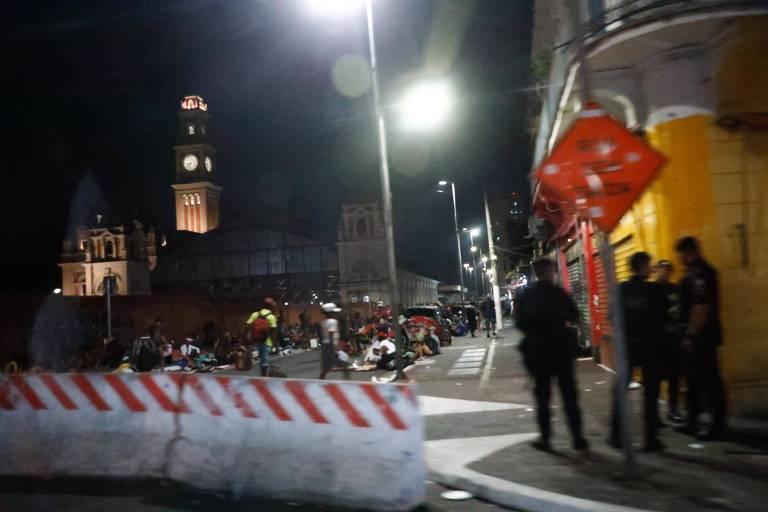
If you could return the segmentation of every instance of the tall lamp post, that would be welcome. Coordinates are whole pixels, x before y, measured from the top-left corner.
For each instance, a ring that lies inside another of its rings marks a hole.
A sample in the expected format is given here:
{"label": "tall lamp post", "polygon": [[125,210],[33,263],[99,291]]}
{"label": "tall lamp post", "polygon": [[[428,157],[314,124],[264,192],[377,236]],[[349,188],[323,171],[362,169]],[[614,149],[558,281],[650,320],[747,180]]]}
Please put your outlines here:
{"label": "tall lamp post", "polygon": [[[377,133],[383,216],[390,297],[393,317],[399,322],[401,311],[401,303],[396,266],[389,165],[386,120],[382,106],[379,79],[379,70],[376,51],[373,8],[372,0],[364,0],[365,5],[371,77],[372,100]],[[400,106],[409,128],[428,130],[443,122],[450,109],[450,90],[446,83],[439,82],[422,84],[413,89]],[[306,0],[308,5],[318,13],[334,16],[345,14],[359,6],[359,0],[332,1]],[[403,379],[401,351],[397,350],[397,379]],[[398,339],[402,336],[398,332]]]}
{"label": "tall lamp post", "polygon": [[[480,228],[469,228],[465,227],[461,230],[468,234],[470,239],[470,251],[472,259],[473,267],[478,268],[477,260],[476,258],[477,248],[474,244],[474,238],[480,235]],[[479,289],[476,278],[473,283],[475,289],[475,293],[478,293]]]}
{"label": "tall lamp post", "polygon": [[[463,304],[465,301],[465,290],[463,274],[461,244],[460,233],[458,225],[457,214],[456,194],[455,181],[442,180],[437,183],[441,187],[445,187],[450,183],[451,188],[454,223],[457,246],[458,269],[459,271],[461,299]],[[439,187],[438,192],[443,192],[443,189]]]}

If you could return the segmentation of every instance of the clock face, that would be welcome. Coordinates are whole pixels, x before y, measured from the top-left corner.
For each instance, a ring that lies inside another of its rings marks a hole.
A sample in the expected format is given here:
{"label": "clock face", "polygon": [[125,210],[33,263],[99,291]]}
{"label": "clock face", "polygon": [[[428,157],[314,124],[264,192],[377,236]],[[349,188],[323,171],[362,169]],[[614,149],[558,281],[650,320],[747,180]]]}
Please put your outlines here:
{"label": "clock face", "polygon": [[212,160],[210,157],[206,156],[204,161],[205,167],[208,172],[211,172],[212,170]]}
{"label": "clock face", "polygon": [[188,171],[194,171],[198,166],[199,162],[197,156],[192,154],[188,154],[183,157],[182,163],[184,168]]}

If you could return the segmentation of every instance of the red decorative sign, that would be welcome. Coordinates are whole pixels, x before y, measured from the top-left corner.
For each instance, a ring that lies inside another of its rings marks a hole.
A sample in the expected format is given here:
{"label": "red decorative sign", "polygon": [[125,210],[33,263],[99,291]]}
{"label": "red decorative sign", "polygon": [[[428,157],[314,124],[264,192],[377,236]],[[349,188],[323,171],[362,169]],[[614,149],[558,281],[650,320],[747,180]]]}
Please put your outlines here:
{"label": "red decorative sign", "polygon": [[652,181],[665,162],[665,158],[611,117],[597,105],[590,103],[588,109],[580,112],[576,120],[549,156],[537,170],[535,174],[540,183],[570,202],[582,218],[591,218],[602,231],[610,232]]}

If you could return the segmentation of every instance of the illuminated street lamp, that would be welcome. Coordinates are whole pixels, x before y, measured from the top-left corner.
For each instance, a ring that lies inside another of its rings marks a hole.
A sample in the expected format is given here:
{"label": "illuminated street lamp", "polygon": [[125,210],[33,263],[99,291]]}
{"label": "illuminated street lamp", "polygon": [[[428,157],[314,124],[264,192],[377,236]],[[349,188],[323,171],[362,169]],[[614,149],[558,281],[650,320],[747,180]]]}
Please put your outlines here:
{"label": "illuminated street lamp", "polygon": [[453,93],[449,83],[443,80],[419,82],[407,89],[401,100],[396,106],[404,129],[423,132],[433,130],[445,124],[453,111]]}
{"label": "illuminated street lamp", "polygon": [[[462,258],[460,232],[458,227],[455,183],[453,181],[442,180],[438,181],[438,187],[445,187],[450,183],[451,188],[454,223],[457,246],[457,252],[459,268],[460,286],[462,303],[465,302],[465,291],[463,271],[461,270]],[[443,188],[439,188],[438,192],[443,192]]]}
{"label": "illuminated street lamp", "polygon": [[469,269],[470,265],[469,263],[464,263],[463,266],[464,269],[467,270]]}
{"label": "illuminated street lamp", "polygon": [[471,252],[474,253],[477,251],[477,247],[476,246],[472,246],[470,249]]}
{"label": "illuminated street lamp", "polygon": [[484,255],[481,258],[481,262],[485,264],[488,260],[488,257]]}
{"label": "illuminated street lamp", "polygon": [[[393,227],[392,202],[388,152],[386,120],[380,97],[379,70],[375,41],[374,19],[373,4],[372,0],[364,0],[367,27],[368,45],[371,73],[371,81],[372,103],[377,133],[377,139],[379,154],[379,165],[381,184],[383,219],[390,297],[393,318],[399,318],[401,310],[399,286],[397,276]],[[362,0],[304,0],[308,8],[317,14],[330,15],[335,17],[348,16],[359,10]],[[397,350],[396,369],[396,376],[398,380],[404,378],[401,350]],[[402,337],[398,335],[396,342],[401,341]]]}

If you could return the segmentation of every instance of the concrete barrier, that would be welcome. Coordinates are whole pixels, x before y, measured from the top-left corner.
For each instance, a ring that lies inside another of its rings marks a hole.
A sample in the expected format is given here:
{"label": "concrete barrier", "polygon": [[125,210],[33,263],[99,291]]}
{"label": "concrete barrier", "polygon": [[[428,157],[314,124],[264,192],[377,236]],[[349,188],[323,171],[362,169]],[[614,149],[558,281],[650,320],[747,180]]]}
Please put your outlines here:
{"label": "concrete barrier", "polygon": [[370,383],[249,378],[237,376],[168,374],[146,374],[47,374],[0,376],[0,474],[59,476],[63,475],[171,478],[201,488],[279,499],[384,510],[406,510],[423,502],[426,467],[423,452],[423,425],[413,387]]}

